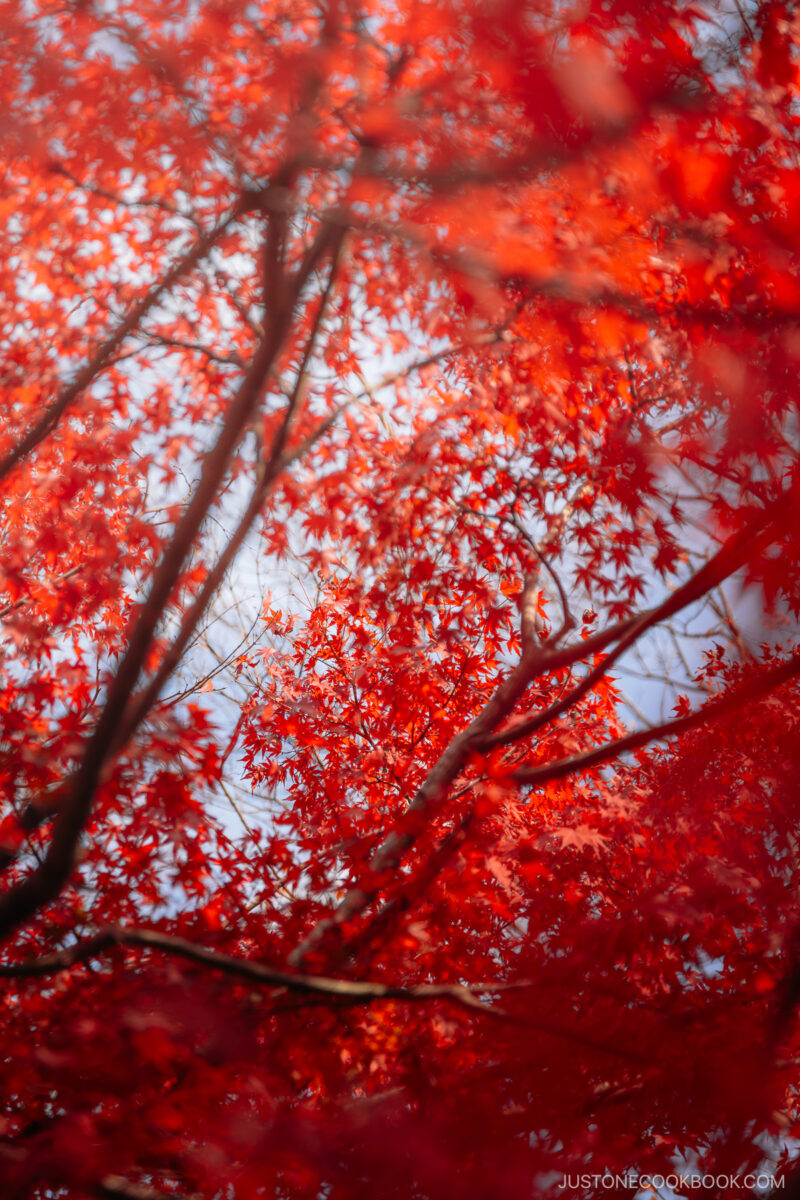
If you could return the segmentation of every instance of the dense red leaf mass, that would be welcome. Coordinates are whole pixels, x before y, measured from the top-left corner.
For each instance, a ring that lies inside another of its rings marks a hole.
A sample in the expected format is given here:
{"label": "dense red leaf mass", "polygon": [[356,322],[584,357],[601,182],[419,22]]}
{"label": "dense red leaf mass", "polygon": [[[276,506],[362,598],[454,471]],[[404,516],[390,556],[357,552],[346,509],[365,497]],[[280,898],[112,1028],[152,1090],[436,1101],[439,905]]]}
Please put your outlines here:
{"label": "dense red leaf mass", "polygon": [[800,1078],[799,738],[800,734],[800,16],[793,3],[647,0],[0,0],[0,370],[3,412],[0,427],[0,1195],[16,1198],[477,1200],[606,1194],[600,1176],[771,1174],[799,1194]]}

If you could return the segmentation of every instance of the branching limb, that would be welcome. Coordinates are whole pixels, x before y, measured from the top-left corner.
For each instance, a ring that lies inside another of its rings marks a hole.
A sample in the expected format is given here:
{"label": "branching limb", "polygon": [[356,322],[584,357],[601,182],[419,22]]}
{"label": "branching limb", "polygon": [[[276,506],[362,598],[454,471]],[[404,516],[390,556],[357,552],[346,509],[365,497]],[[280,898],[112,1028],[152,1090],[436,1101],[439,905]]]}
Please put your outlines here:
{"label": "branching limb", "polygon": [[481,983],[472,990],[457,984],[426,984],[412,987],[308,975],[285,971],[257,962],[220,953],[184,939],[147,929],[110,927],[64,950],[26,962],[0,965],[0,978],[11,979],[50,977],[97,958],[118,945],[157,950],[217,970],[234,977],[300,994],[309,994],[355,1004],[394,999],[418,1002],[444,998],[472,1007],[486,1008],[475,994],[499,993],[526,984]]}
{"label": "branching limb", "polygon": [[800,653],[779,666],[763,672],[718,700],[712,701],[686,716],[635,732],[579,755],[551,763],[517,769],[509,775],[512,782],[528,785],[538,785],[576,773],[612,760],[625,753],[655,741],[679,734],[695,727],[717,720],[734,712],[746,704],[768,694],[800,673]]}
{"label": "branching limb", "polygon": [[125,946],[156,950],[252,983],[349,1006],[396,1000],[417,1005],[442,1000],[493,1019],[531,1028],[584,1045],[597,1051],[636,1060],[638,1056],[625,1047],[598,1041],[552,1019],[519,1017],[485,1001],[479,997],[527,990],[534,986],[529,980],[506,982],[482,982],[470,985],[433,983],[410,986],[351,980],[283,971],[251,960],[230,956],[155,930],[117,927],[110,927],[64,950],[26,962],[0,965],[0,979],[26,979],[50,977],[97,958],[115,947]]}
{"label": "branching limb", "polygon": [[572,707],[604,677],[616,661],[649,629],[679,612],[717,586],[778,537],[792,509],[793,498],[788,492],[767,512],[743,531],[729,538],[712,558],[683,585],[670,595],[663,603],[580,644],[548,655],[543,665],[548,670],[554,670],[589,656],[613,641],[617,643],[613,650],[568,693],[549,707],[516,722],[508,728],[485,738],[478,747],[483,752],[518,741],[548,724]]}

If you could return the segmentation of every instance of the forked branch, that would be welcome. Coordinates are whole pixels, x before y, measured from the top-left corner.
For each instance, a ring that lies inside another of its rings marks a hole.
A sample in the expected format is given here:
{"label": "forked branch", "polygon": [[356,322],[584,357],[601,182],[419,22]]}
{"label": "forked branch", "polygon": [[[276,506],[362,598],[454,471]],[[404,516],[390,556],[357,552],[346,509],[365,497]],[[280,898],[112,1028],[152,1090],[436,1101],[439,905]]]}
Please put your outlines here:
{"label": "forked branch", "polygon": [[[551,649],[527,637],[523,638],[522,657],[471,724],[454,738],[429,773],[406,809],[402,827],[391,831],[374,854],[361,881],[348,892],[331,915],[318,923],[291,954],[288,962],[297,967],[328,936],[364,911],[380,891],[386,871],[395,869],[404,855],[414,846],[420,832],[435,815],[452,785],[474,752],[482,753],[513,741],[542,726],[573,705],[646,630],[693,603],[741,567],[780,536],[792,514],[795,497],[787,491],[769,510],[745,529],[732,536],[703,568],[659,605],[574,645]],[[496,735],[497,725],[509,717],[530,684],[546,673],[571,665],[616,642],[616,649],[575,688],[549,708]],[[589,753],[598,756],[590,762],[609,761],[632,747],[625,738]],[[570,772],[571,768],[554,763],[550,769]],[[649,741],[660,735],[644,730]]]}

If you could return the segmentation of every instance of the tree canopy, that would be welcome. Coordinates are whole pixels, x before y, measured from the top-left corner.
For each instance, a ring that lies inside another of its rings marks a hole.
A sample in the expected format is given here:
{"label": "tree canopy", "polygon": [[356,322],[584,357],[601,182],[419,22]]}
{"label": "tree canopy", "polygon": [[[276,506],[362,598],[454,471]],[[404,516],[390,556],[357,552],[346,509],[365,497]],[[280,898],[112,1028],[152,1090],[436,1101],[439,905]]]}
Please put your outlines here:
{"label": "tree canopy", "polygon": [[800,13],[771,0],[0,0],[0,395],[0,1063],[0,1176],[3,1197],[122,1200],[475,1200],[604,1194],[601,1175],[734,1177],[763,1171],[799,1195],[800,971],[798,736],[800,573]]}

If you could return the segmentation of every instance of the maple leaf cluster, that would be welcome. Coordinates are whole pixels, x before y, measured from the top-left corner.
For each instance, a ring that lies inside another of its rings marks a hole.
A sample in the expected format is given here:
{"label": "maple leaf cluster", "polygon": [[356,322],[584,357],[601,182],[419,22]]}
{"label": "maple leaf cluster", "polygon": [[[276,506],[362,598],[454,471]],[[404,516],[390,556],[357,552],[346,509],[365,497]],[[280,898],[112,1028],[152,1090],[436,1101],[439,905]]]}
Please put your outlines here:
{"label": "maple leaf cluster", "polygon": [[800,13],[778,0],[364,0],[0,0],[0,371],[3,417],[0,427],[0,1195],[41,1200],[318,1200],[580,1196],[606,1173],[727,1177],[760,1170],[800,1192],[800,956],[798,766],[800,675]]}

